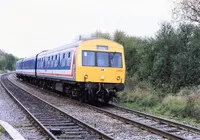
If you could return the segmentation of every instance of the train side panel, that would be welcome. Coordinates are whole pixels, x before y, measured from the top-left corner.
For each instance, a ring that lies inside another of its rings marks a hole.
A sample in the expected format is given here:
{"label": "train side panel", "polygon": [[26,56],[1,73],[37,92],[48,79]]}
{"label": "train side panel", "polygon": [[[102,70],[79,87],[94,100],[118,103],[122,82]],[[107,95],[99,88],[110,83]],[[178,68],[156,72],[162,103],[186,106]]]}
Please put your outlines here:
{"label": "train side panel", "polygon": [[36,73],[38,78],[47,78],[60,80],[64,80],[75,81],[75,61],[76,51],[76,47],[72,47],[74,48],[65,49],[57,51],[49,52],[43,54],[39,54],[37,60],[38,60]]}
{"label": "train side panel", "polygon": [[20,76],[35,77],[35,72],[36,62],[36,58],[34,57],[29,57],[31,58],[26,58],[17,62],[16,67],[16,73],[19,77],[20,74]]}
{"label": "train side panel", "polygon": [[18,61],[17,60],[16,67],[16,74],[18,75],[22,74],[22,65],[23,59]]}

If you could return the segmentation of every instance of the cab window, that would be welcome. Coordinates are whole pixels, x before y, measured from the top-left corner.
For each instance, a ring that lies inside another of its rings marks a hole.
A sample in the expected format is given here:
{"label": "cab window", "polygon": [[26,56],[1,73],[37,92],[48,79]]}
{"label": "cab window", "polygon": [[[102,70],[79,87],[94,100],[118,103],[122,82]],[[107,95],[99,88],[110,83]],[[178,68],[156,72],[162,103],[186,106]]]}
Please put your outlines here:
{"label": "cab window", "polygon": [[121,53],[110,53],[110,59],[111,67],[122,68],[122,57]]}
{"label": "cab window", "polygon": [[95,66],[95,52],[85,51],[83,51],[82,54],[83,58],[82,61],[82,65],[85,66]]}
{"label": "cab window", "polygon": [[106,67],[121,68],[123,67],[122,62],[122,54],[118,52],[107,52],[91,51],[83,51],[82,54],[82,65],[85,66],[89,66]]}
{"label": "cab window", "polygon": [[109,65],[109,57],[108,59],[109,53],[105,52],[97,52],[97,66],[106,67],[110,66]]}

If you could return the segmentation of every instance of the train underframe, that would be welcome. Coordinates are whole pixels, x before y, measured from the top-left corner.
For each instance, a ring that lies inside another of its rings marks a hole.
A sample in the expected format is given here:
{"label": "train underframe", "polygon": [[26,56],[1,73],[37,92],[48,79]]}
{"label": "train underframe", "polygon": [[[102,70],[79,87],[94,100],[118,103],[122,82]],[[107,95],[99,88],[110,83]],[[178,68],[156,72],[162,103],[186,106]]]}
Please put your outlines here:
{"label": "train underframe", "polygon": [[54,91],[58,91],[63,94],[69,96],[70,98],[74,98],[79,100],[82,102],[86,102],[91,104],[95,104],[99,101],[102,101],[107,104],[110,101],[114,98],[117,97],[117,92],[122,91],[124,88],[124,84],[120,83],[117,84],[113,83],[103,83],[83,82],[79,82],[67,81],[63,81],[52,79],[39,78],[17,75],[18,78],[36,85],[42,88],[47,89]]}

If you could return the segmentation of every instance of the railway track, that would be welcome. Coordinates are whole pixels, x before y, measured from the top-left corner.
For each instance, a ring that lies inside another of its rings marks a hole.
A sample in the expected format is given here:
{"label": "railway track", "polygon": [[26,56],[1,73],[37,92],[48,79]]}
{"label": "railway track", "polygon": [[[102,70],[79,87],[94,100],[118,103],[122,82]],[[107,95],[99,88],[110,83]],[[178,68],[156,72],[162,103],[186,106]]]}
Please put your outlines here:
{"label": "railway track", "polygon": [[112,104],[106,105],[100,105],[99,107],[86,104],[84,105],[92,109],[94,109],[98,112],[104,113],[105,114],[111,117],[122,121],[126,123],[131,124],[142,129],[149,131],[153,133],[164,137],[170,139],[196,139],[200,140],[200,129],[195,127],[190,126],[172,121],[156,116],[152,115],[142,112],[138,111]]}
{"label": "railway track", "polygon": [[54,140],[61,139],[114,139],[109,136],[105,134],[77,119],[65,113],[52,105],[41,99],[18,87],[10,81],[8,79],[8,74],[1,76],[1,82],[3,86],[6,90],[25,111],[40,127],[50,139],[56,139]]}
{"label": "railway track", "polygon": [[132,125],[140,128],[169,139],[200,139],[200,129],[198,128],[175,122],[165,119],[152,115],[148,114],[135,110],[119,106],[112,104],[106,105],[94,106],[86,104],[81,103],[75,100],[74,101],[75,103],[87,107],[96,111],[104,114],[121,121]]}

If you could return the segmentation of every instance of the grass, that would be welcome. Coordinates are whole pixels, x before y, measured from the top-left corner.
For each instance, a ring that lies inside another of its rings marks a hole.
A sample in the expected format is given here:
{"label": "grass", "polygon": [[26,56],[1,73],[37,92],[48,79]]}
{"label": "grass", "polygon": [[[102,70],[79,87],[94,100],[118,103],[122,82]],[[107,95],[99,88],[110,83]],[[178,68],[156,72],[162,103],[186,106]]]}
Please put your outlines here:
{"label": "grass", "polygon": [[184,114],[186,113],[184,112],[187,105],[187,97],[183,96],[178,96],[168,95],[164,98],[163,99],[163,100],[161,104],[161,112],[164,114],[171,114],[178,117],[185,116]]}
{"label": "grass", "polygon": [[3,133],[5,133],[5,129],[0,125],[0,134]]}
{"label": "grass", "polygon": [[7,71],[0,70],[0,74],[3,74]]}
{"label": "grass", "polygon": [[[133,108],[150,113],[162,116],[166,116],[169,118],[175,118],[176,120],[180,120],[191,123],[192,124],[200,126],[200,87],[193,87],[181,89],[178,93],[162,93],[158,90],[153,89],[151,85],[147,82],[137,82],[132,79],[132,80],[126,88],[126,90],[119,94],[120,99],[118,104],[123,105],[132,108]],[[132,81],[135,86],[130,88],[129,87],[131,84]]]}

